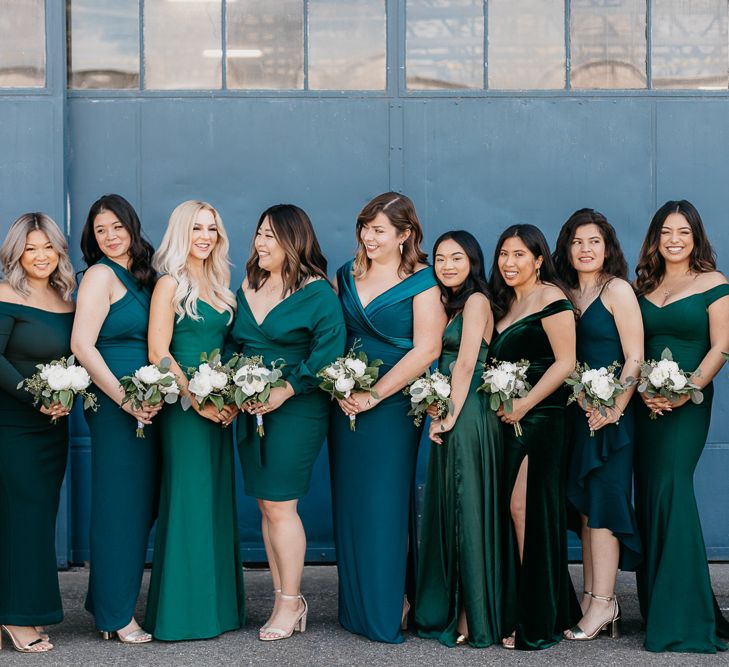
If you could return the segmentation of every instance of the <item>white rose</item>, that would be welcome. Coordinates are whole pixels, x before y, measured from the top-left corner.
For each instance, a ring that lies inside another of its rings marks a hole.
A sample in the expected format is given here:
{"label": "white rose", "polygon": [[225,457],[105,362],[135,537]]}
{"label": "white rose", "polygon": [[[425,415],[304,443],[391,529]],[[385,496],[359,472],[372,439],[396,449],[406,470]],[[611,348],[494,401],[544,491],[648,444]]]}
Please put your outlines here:
{"label": "white rose", "polygon": [[687,383],[687,379],[683,374],[679,373],[674,373],[670,375],[670,380],[673,386],[673,389],[679,391],[685,387]]}
{"label": "white rose", "polygon": [[221,390],[225,388],[228,382],[228,378],[226,373],[218,371],[211,371],[209,376],[213,388],[217,390]]}
{"label": "white rose", "polygon": [[40,372],[40,376],[43,380],[47,380],[49,371],[50,372],[51,367],[53,366],[49,364],[44,364]]}
{"label": "white rose", "polygon": [[450,385],[447,381],[441,380],[434,380],[432,384],[433,388],[437,395],[443,398],[447,398],[450,394],[451,389]]}
{"label": "white rose", "polygon": [[668,372],[659,365],[654,368],[650,373],[648,377],[649,380],[652,385],[657,388],[660,388],[669,376]]}
{"label": "white rose", "polygon": [[159,381],[163,375],[155,365],[150,365],[139,368],[135,373],[135,377],[143,383],[150,385]]}
{"label": "white rose", "polygon": [[677,363],[673,361],[667,359],[663,359],[658,362],[657,366],[663,370],[669,375],[679,372],[679,367]]}
{"label": "white rose", "polygon": [[593,382],[596,377],[598,377],[598,370],[590,369],[582,373],[581,380],[582,385],[588,385]]}
{"label": "white rose", "polygon": [[87,389],[91,383],[91,379],[87,371],[82,366],[72,365],[66,370],[70,374],[71,382],[71,388],[76,392],[78,392]]}
{"label": "white rose", "polygon": [[251,385],[253,389],[253,393],[257,394],[261,392],[265,389],[266,384],[265,380],[259,377],[254,376]]}
{"label": "white rose", "polygon": [[608,371],[606,367],[599,367],[601,368],[597,369],[596,374],[599,376],[606,376],[608,375]]}
{"label": "white rose", "polygon": [[613,388],[608,377],[604,375],[600,375],[592,381],[591,388],[593,394],[603,401],[607,401],[613,394]]}
{"label": "white rose", "polygon": [[213,388],[209,374],[196,373],[190,381],[188,387],[190,392],[193,394],[199,399],[206,397],[212,392]]}
{"label": "white rose", "polygon": [[198,368],[198,372],[204,375],[210,375],[212,371],[212,369],[209,364],[206,362],[205,363],[201,363]]}
{"label": "white rose", "polygon": [[430,384],[428,380],[424,378],[420,378],[412,383],[410,386],[409,391],[411,398],[411,403],[420,403],[429,392]]}
{"label": "white rose", "polygon": [[171,394],[179,394],[180,392],[179,386],[177,384],[174,380],[170,385],[166,386],[160,385],[160,392],[162,395]]}
{"label": "white rose", "polygon": [[326,368],[325,373],[328,377],[335,380],[342,376],[343,371],[339,365],[333,365]]}
{"label": "white rose", "polygon": [[500,369],[495,369],[492,374],[491,379],[492,385],[499,391],[503,391],[508,393],[509,389],[513,386],[514,380],[514,376],[510,373]]}
{"label": "white rose", "polygon": [[499,365],[499,369],[503,371],[508,373],[513,374],[517,373],[519,369],[515,363],[511,362],[501,362]]}
{"label": "white rose", "polygon": [[45,379],[52,391],[69,390],[72,385],[72,377],[68,370],[59,365],[54,365],[49,368]]}
{"label": "white rose", "polygon": [[354,388],[355,384],[355,380],[351,377],[343,376],[344,377],[337,378],[335,382],[335,387],[336,391],[346,395]]}
{"label": "white rose", "polygon": [[365,373],[366,369],[366,365],[362,360],[358,359],[347,358],[344,363],[345,367],[346,367],[352,371],[355,377],[362,377]]}

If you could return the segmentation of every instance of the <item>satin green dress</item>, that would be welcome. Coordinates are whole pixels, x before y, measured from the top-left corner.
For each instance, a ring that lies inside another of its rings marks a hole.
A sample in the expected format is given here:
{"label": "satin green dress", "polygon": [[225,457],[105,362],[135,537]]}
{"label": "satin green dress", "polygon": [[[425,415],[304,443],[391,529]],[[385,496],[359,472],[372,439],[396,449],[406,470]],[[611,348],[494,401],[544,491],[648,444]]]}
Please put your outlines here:
{"label": "satin green dress", "polygon": [[[574,626],[581,617],[581,611],[569,576],[567,555],[565,491],[568,462],[568,443],[565,418],[566,390],[562,386],[527,413],[521,424],[523,435],[517,436],[512,425],[502,424],[505,446],[505,461],[503,511],[508,518],[510,499],[523,458],[528,457],[525,530],[523,556],[521,564],[512,520],[507,520],[504,634],[515,632],[515,645],[517,649],[531,650],[547,648],[561,641],[563,631]],[[490,351],[492,358],[499,361],[529,360],[528,380],[533,387],[555,360],[553,352],[541,320],[557,313],[572,310],[570,302],[565,299],[550,303],[540,311],[516,321],[494,336]]]}
{"label": "satin green dress", "polygon": [[[337,407],[330,412],[329,449],[335,541],[339,579],[339,622],[345,629],[373,640],[398,644],[404,640],[400,629],[407,573],[414,577],[416,544],[413,508],[415,467],[422,428],[415,427],[411,417],[407,416],[411,401],[401,392],[397,392],[357,417],[355,433],[350,430],[348,417]],[[369,360],[381,359],[380,377],[384,376],[413,346],[413,297],[437,284],[431,268],[420,270],[384,292],[363,307],[357,293],[350,261],[337,271],[339,295],[347,327],[347,346],[358,339]],[[411,559],[408,564],[409,546]]]}
{"label": "satin green dress", "polygon": [[[500,642],[502,637],[503,581],[503,523],[502,500],[503,444],[500,423],[494,412],[488,408],[488,395],[475,392],[482,381],[483,366],[488,357],[488,344],[482,342],[467,398],[452,430],[444,435],[442,445],[432,444],[427,472],[419,551],[415,619],[416,628],[421,637],[436,638],[446,646],[454,646],[458,635],[457,624],[461,608],[465,608],[469,645],[484,647]],[[462,335],[463,317],[459,312],[445,330],[439,368],[442,373],[450,375],[452,365],[457,359]]]}
{"label": "satin green dress", "polygon": [[233,350],[249,356],[262,355],[266,365],[278,359],[284,360],[283,375],[296,394],[263,418],[264,436],[259,438],[254,415],[243,414],[238,419],[238,450],[242,466],[246,495],[270,501],[286,501],[303,497],[308,493],[313,467],[325,439],[331,402],[328,396],[318,389],[321,380],[315,374],[344,353],[345,331],[341,308],[331,285],[326,280],[316,280],[308,283],[275,306],[260,324],[256,322],[242,289],[237,292],[238,310],[231,334]]}
{"label": "satin green dress", "polygon": [[0,624],[26,626],[60,623],[63,616],[58,580],[55,547],[55,528],[60,492],[66,468],[68,445],[67,417],[51,424],[51,418],[34,407],[32,394],[16,387],[21,381],[37,372],[36,365],[69,356],[73,313],[57,313],[19,304],[0,302]]}
{"label": "satin green dress", "polygon": [[[713,653],[726,650],[726,646],[718,637],[729,638],[729,624],[720,612],[712,592],[705,547],[693,486],[694,472],[707,438],[714,391],[711,383],[703,389],[704,401],[699,406],[690,402],[652,421],[641,399],[637,400],[635,459],[635,506],[644,552],[643,562],[637,573],[638,595],[646,629],[645,648],[651,651]],[[689,372],[695,370],[710,348],[708,308],[714,301],[729,296],[729,285],[724,284],[659,307],[644,297],[639,298],[645,330],[645,359],[659,359],[664,348],[668,347],[681,368]]]}

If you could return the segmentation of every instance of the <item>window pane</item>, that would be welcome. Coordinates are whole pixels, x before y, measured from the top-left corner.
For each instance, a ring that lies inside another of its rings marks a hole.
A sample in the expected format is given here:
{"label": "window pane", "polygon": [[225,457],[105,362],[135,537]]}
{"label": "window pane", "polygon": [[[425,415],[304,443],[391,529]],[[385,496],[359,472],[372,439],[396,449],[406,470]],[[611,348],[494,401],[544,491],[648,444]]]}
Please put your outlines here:
{"label": "window pane", "polygon": [[68,5],[68,23],[69,27],[68,48],[68,78],[70,88],[93,88],[122,89],[139,88],[139,0],[69,0]]}
{"label": "window pane", "polygon": [[44,0],[2,0],[0,11],[0,87],[45,87],[45,17]]}
{"label": "window pane", "polygon": [[653,88],[663,88],[728,89],[729,59],[728,55],[727,0],[654,0],[652,19],[653,46],[652,61]]}
{"label": "window pane", "polygon": [[386,83],[386,17],[384,0],[308,0],[309,89],[384,90]]}
{"label": "window pane", "polygon": [[221,87],[222,77],[221,0],[144,0],[144,29],[145,89],[217,89]]}
{"label": "window pane", "polygon": [[482,0],[406,0],[406,47],[407,87],[413,89],[456,89],[483,88],[484,70],[484,17]]}
{"label": "window pane", "polygon": [[646,84],[646,0],[571,0],[571,67],[570,80],[572,88],[644,88]]}
{"label": "window pane", "polygon": [[488,57],[489,87],[497,89],[559,89],[565,86],[564,0],[489,0],[488,37],[489,48]]}
{"label": "window pane", "polygon": [[227,1],[227,84],[229,88],[246,89],[303,89],[303,0],[239,0],[235,2]]}

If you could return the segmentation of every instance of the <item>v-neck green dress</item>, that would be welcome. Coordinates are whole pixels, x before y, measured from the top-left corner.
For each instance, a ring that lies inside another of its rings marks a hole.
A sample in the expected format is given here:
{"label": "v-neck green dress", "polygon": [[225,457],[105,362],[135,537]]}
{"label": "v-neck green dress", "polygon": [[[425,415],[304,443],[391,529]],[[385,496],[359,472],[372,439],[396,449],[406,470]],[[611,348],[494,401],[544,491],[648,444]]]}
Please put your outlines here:
{"label": "v-neck green dress", "polygon": [[[580,608],[568,573],[565,493],[568,452],[565,416],[566,390],[562,386],[528,412],[521,424],[523,435],[517,436],[512,425],[502,424],[505,446],[505,462],[503,512],[508,517],[511,497],[518,473],[524,458],[528,457],[525,528],[523,558],[521,564],[512,520],[507,520],[507,528],[504,629],[507,634],[515,630],[516,649],[532,650],[548,648],[561,641],[563,631],[575,625],[581,616]],[[528,380],[533,387],[556,359],[542,324],[542,319],[561,312],[573,310],[570,301],[563,299],[549,304],[540,311],[516,321],[494,336],[490,350],[492,358],[499,361],[529,360]]]}
{"label": "v-neck green dress", "polygon": [[242,466],[246,495],[270,501],[286,501],[303,497],[308,493],[312,470],[326,436],[331,400],[318,388],[320,381],[316,373],[344,353],[345,326],[339,301],[330,284],[324,280],[314,280],[294,292],[273,308],[259,325],[255,319],[242,289],[237,292],[238,309],[231,333],[234,349],[248,356],[262,355],[266,365],[278,359],[284,360],[283,375],[296,393],[277,409],[264,415],[265,436],[259,437],[254,416],[242,413],[238,420],[238,450]]}
{"label": "v-neck green dress", "polygon": [[[636,401],[635,482],[635,509],[644,552],[643,562],[637,572],[639,601],[646,626],[645,648],[652,651],[664,651],[710,653],[726,650],[726,646],[718,637],[729,638],[729,624],[720,612],[712,592],[705,547],[693,486],[694,472],[707,439],[714,391],[711,383],[703,389],[704,400],[699,406],[690,402],[654,420],[649,420],[649,412],[640,398]],[[645,359],[659,359],[664,348],[668,347],[681,368],[689,372],[695,370],[710,348],[708,307],[717,300],[729,296],[729,285],[722,284],[702,293],[694,294],[661,307],[655,305],[643,296],[639,299],[645,330]]]}
{"label": "v-neck green dress", "polygon": [[[245,597],[238,539],[232,431],[201,416],[191,409],[184,411],[179,403],[164,406],[159,416],[161,435],[161,479],[160,502],[145,627],[157,639],[171,641],[210,638],[241,627],[245,620]],[[219,312],[202,300],[198,300],[199,321],[186,316],[174,324],[170,352],[183,370],[198,366],[201,353],[223,348],[230,326],[228,312]]]}
{"label": "v-neck green dress", "polygon": [[[488,395],[475,392],[482,381],[483,366],[488,357],[488,344],[482,341],[467,398],[452,430],[444,435],[442,445],[432,444],[427,472],[418,565],[415,623],[419,636],[436,638],[447,646],[454,646],[458,635],[458,618],[462,606],[466,612],[469,645],[484,647],[500,642],[502,637],[503,585],[503,531],[502,492],[503,445],[500,422],[488,405]],[[464,317],[459,313],[447,326],[443,339],[443,349],[438,370],[449,375],[459,353]]]}
{"label": "v-neck green dress", "polygon": [[66,468],[68,445],[68,426],[66,417],[51,424],[51,418],[34,407],[32,395],[23,389],[16,389],[19,382],[37,372],[36,365],[69,356],[73,313],[57,313],[19,304],[0,302],[0,624],[26,626],[59,623],[63,617],[58,581],[55,547],[55,527],[60,491]]}

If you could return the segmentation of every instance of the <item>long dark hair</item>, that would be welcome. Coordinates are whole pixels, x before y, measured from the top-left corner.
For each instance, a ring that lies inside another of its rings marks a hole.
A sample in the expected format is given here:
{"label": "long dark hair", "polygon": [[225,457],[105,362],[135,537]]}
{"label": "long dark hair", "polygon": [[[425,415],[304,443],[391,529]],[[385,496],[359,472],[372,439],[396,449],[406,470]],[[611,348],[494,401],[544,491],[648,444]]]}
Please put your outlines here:
{"label": "long dark hair", "polygon": [[635,271],[637,277],[635,283],[636,292],[640,295],[649,293],[655,290],[663,278],[665,271],[665,261],[659,251],[661,231],[667,217],[675,213],[681,214],[686,220],[692,232],[694,246],[689,259],[690,270],[700,274],[716,270],[716,254],[709,241],[700,216],[696,208],[686,200],[672,200],[666,202],[653,216],[641,248],[638,262]]}
{"label": "long dark hair", "polygon": [[302,287],[309,278],[316,277],[327,280],[327,261],[321,250],[310,219],[303,209],[291,204],[280,204],[269,207],[260,215],[254,234],[251,253],[246,265],[246,274],[249,285],[256,291],[269,279],[270,273],[258,266],[258,254],[255,248],[255,236],[267,217],[275,238],[286,254],[281,272],[283,284],[282,298]]}
{"label": "long dark hair", "polygon": [[457,290],[452,290],[441,283],[436,274],[436,278],[441,292],[441,300],[444,306],[449,320],[462,311],[468,298],[475,293],[481,293],[491,300],[490,291],[485,273],[483,252],[476,238],[469,231],[459,230],[444,232],[435,242],[432,253],[434,263],[437,251],[441,243],[448,240],[452,240],[462,248],[469,262],[470,271],[463,284]]}
{"label": "long dark hair", "polygon": [[569,300],[569,290],[566,284],[559,278],[551,256],[548,244],[543,234],[536,226],[529,224],[517,224],[509,227],[500,235],[496,245],[489,283],[492,295],[492,306],[496,322],[507,313],[515,298],[515,291],[506,284],[498,268],[498,260],[501,249],[505,241],[510,238],[519,238],[535,258],[542,257],[542,262],[539,272],[541,282],[552,284],[560,288]]}
{"label": "long dark hair", "polygon": [[96,240],[93,225],[96,218],[100,213],[108,211],[114,214],[125,228],[131,237],[131,243],[128,253],[131,260],[129,271],[142,287],[149,287],[154,283],[156,275],[152,265],[153,247],[142,235],[141,224],[136,211],[128,201],[118,194],[105,194],[91,205],[81,236],[81,241],[80,245],[84,260],[89,267],[99,261],[104,255]]}
{"label": "long dark hair", "polygon": [[601,281],[605,282],[614,277],[622,278],[627,280],[628,266],[614,228],[602,213],[588,208],[583,208],[573,213],[564,224],[559,233],[554,252],[552,256],[557,273],[564,281],[569,288],[574,289],[578,287],[579,283],[577,272],[571,261],[571,246],[578,228],[592,223],[599,228],[605,247],[604,263],[601,272]]}

